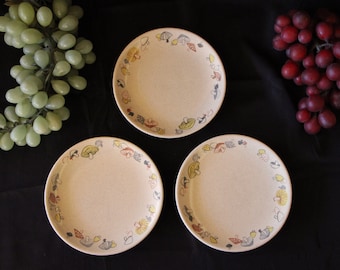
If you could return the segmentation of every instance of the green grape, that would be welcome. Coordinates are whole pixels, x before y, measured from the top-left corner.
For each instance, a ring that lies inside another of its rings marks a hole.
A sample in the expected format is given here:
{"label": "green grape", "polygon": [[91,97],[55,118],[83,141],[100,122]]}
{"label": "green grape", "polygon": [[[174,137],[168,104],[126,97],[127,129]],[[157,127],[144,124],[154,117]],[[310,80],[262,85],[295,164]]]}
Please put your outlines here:
{"label": "green grape", "polygon": [[55,92],[62,95],[66,95],[68,94],[70,90],[70,86],[66,81],[62,80],[51,80],[51,85]]}
{"label": "green grape", "polygon": [[51,9],[45,6],[41,6],[37,11],[36,16],[38,22],[41,26],[46,27],[50,25],[52,21],[53,17],[53,13],[52,13]]}
{"label": "green grape", "polygon": [[93,64],[96,60],[96,54],[95,56],[94,52],[90,51],[92,52],[87,53],[89,54],[84,54],[83,57],[85,61],[86,64]]}
{"label": "green grape", "polygon": [[21,20],[28,25],[29,25],[34,21],[35,17],[35,12],[33,6],[28,2],[21,2],[18,7],[18,15]]}
{"label": "green grape", "polygon": [[42,83],[46,81],[46,78],[48,74],[46,71],[46,69],[40,69],[34,74]]}
{"label": "green grape", "polygon": [[58,109],[64,106],[65,102],[65,98],[60,94],[54,94],[48,98],[48,101],[45,107],[50,110],[53,110]]}
{"label": "green grape", "polygon": [[0,32],[6,32],[6,28],[7,24],[12,20],[9,17],[5,16],[0,16]]}
{"label": "green grape", "polygon": [[33,54],[38,50],[42,48],[41,45],[37,44],[27,44],[29,45],[25,45],[23,48],[23,53],[26,54]]}
{"label": "green grape", "polygon": [[77,70],[83,69],[82,68],[85,66],[86,62],[85,64],[85,59],[82,57],[80,62],[76,65],[72,65],[73,68]]}
{"label": "green grape", "polygon": [[58,62],[57,62],[52,72],[53,76],[60,77],[64,76],[70,72],[71,68],[70,64],[67,61],[63,60]]}
{"label": "green grape", "polygon": [[62,50],[67,50],[73,47],[76,43],[76,38],[73,34],[67,33],[63,35],[59,38],[57,45],[58,48]]}
{"label": "green grape", "polygon": [[11,122],[15,123],[19,121],[19,118],[15,111],[15,107],[13,106],[7,106],[4,111],[4,116]]}
{"label": "green grape", "polygon": [[32,126],[28,126],[27,128],[26,141],[27,145],[31,147],[35,147],[39,145],[41,141],[41,137],[40,134],[36,133],[34,130]]}
{"label": "green grape", "polygon": [[7,91],[5,97],[7,101],[11,103],[16,104],[23,101],[26,97],[27,99],[27,95],[22,92],[19,85],[17,87],[10,89]]}
{"label": "green grape", "polygon": [[12,149],[14,145],[14,143],[12,139],[10,138],[10,134],[11,133],[7,132],[3,134],[0,139],[0,148],[5,151],[8,151]]}
{"label": "green grape", "polygon": [[30,99],[26,98],[26,99],[19,103],[15,106],[15,112],[17,116],[21,117],[28,118],[34,115],[36,111],[36,110],[32,105]]}
{"label": "green grape", "polygon": [[33,95],[37,93],[38,91],[42,89],[43,85],[42,81],[36,76],[34,75],[28,75],[21,84],[20,87],[21,91],[25,94],[29,95]]}
{"label": "green grape", "polygon": [[8,22],[7,21],[6,28],[6,33],[7,33],[13,36],[21,35],[22,32],[28,28],[28,27],[24,22],[17,20],[12,20]]}
{"label": "green grape", "polygon": [[21,40],[27,44],[38,44],[43,42],[44,40],[44,35],[38,30],[34,28],[28,28],[24,30],[23,30],[21,34]]}
{"label": "green grape", "polygon": [[7,122],[6,119],[2,113],[0,113],[0,128],[3,129],[6,125]]}
{"label": "green grape", "polygon": [[20,72],[24,70],[24,68],[20,65],[14,65],[10,70],[10,74],[12,78],[16,79],[16,78]]}
{"label": "green grape", "polygon": [[82,39],[76,44],[75,49],[76,50],[77,50],[82,54],[87,54],[91,52],[93,48],[93,45],[91,41],[87,39]]}
{"label": "green grape", "polygon": [[59,22],[58,27],[60,30],[69,32],[74,30],[77,29],[79,22],[78,18],[76,16],[72,15],[66,15],[66,16],[62,18]]}
{"label": "green grape", "polygon": [[15,144],[18,146],[24,146],[28,143],[26,143],[26,138],[23,139],[15,142]]}
{"label": "green grape", "polygon": [[49,134],[51,130],[50,130],[48,122],[43,116],[40,115],[39,114],[33,122],[33,129],[36,133],[41,135],[45,135]]}
{"label": "green grape", "polygon": [[54,41],[57,42],[58,42],[61,37],[67,33],[67,32],[59,30],[55,31],[54,31],[51,36]]}
{"label": "green grape", "polygon": [[10,133],[10,137],[12,141],[17,142],[24,140],[26,136],[27,130],[26,131],[26,126],[23,124],[19,124],[12,129]]}
{"label": "green grape", "polygon": [[37,50],[34,54],[34,60],[37,65],[41,68],[43,69],[48,66],[49,62],[50,64],[50,59],[49,54],[46,50],[40,49],[41,50]]}
{"label": "green grape", "polygon": [[40,109],[45,107],[48,101],[48,94],[44,91],[38,91],[32,98],[31,103],[32,101],[32,106],[35,108]]}
{"label": "green grape", "polygon": [[20,72],[19,73],[16,77],[16,79],[15,77],[17,83],[20,84],[30,75],[33,74],[33,70],[29,70],[22,68],[24,69]]}
{"label": "green grape", "polygon": [[56,17],[60,19],[64,17],[68,12],[68,5],[67,1],[63,0],[53,0],[52,7],[53,12],[56,16]]}
{"label": "green grape", "polygon": [[81,19],[83,17],[84,13],[83,8],[77,5],[73,5],[69,7],[68,12],[69,15],[72,15],[78,18],[79,19]]}
{"label": "green grape", "polygon": [[68,120],[70,116],[70,112],[68,108],[66,107],[62,107],[53,111],[54,113],[58,114],[61,120],[64,121]]}
{"label": "green grape", "polygon": [[76,65],[80,64],[83,59],[83,58],[80,52],[76,50],[69,50],[65,52],[65,57],[68,62],[72,65],[73,65],[77,66]]}
{"label": "green grape", "polygon": [[54,61],[57,62],[64,60],[66,60],[65,58],[65,54],[63,52],[59,51],[54,51],[53,53]]}
{"label": "green grape", "polygon": [[4,39],[5,43],[9,46],[13,46],[12,45],[13,36],[7,32],[4,34]]}
{"label": "green grape", "polygon": [[67,78],[67,79],[69,83],[74,89],[79,90],[84,90],[86,87],[87,86],[87,82],[85,78],[81,76],[77,75],[78,76],[71,76]]}
{"label": "green grape", "polygon": [[8,10],[9,14],[9,17],[14,20],[19,20],[20,18],[19,19],[18,9],[18,5],[11,5]]}
{"label": "green grape", "polygon": [[62,125],[62,121],[59,115],[53,112],[49,111],[48,111],[46,115],[46,119],[48,123],[48,127],[53,131],[57,131],[61,129]]}
{"label": "green grape", "polygon": [[33,69],[31,70],[37,69],[37,68],[36,64],[34,60],[34,56],[30,54],[25,55],[21,56],[20,61],[19,61],[21,66],[26,69]]}
{"label": "green grape", "polygon": [[12,46],[15,48],[20,49],[24,47],[25,45],[25,44],[22,40],[20,36],[13,36],[12,39]]}

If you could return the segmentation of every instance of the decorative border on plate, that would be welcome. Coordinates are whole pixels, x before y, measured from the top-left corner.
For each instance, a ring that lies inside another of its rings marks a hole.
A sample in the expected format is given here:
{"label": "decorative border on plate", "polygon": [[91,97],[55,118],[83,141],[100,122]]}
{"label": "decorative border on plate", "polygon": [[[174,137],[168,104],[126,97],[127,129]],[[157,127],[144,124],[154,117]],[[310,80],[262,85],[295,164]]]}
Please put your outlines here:
{"label": "decorative border on plate", "polygon": [[[154,36],[143,35],[136,43],[139,45],[134,44],[130,47],[125,55],[120,67],[120,77],[118,74],[115,82],[116,89],[120,89],[120,98],[123,104],[128,104],[132,101],[128,87],[126,82],[126,78],[131,75],[130,68],[136,62],[143,58],[143,51],[147,50],[151,43],[152,42],[164,42],[170,46],[175,46],[190,53],[197,53],[200,49],[204,47],[204,43],[200,42],[196,43],[192,42],[192,38],[187,34],[181,33],[176,38],[172,32],[166,30],[158,33]],[[219,63],[215,54],[216,53],[209,53],[206,57],[207,63],[211,70],[209,77],[212,81],[210,89],[207,90],[211,92],[212,100],[217,102],[221,96],[221,81],[223,81],[224,73],[221,67],[222,63]],[[166,129],[160,125],[155,116],[149,116],[143,115],[135,111],[132,106],[126,109],[127,115],[134,121],[146,128],[151,132],[158,135],[163,135],[166,133]],[[192,116],[184,115],[179,122],[177,127],[174,127],[175,134],[180,135],[190,131],[194,126],[204,124],[215,113],[212,108],[209,110],[198,115]]]}
{"label": "decorative border on plate", "polygon": [[[262,241],[270,236],[275,229],[275,225],[269,224],[264,228],[249,228],[249,234],[241,237],[237,234],[226,239],[223,239],[218,235],[206,229],[204,225],[199,223],[200,222],[196,220],[194,211],[191,208],[190,204],[186,203],[180,211],[183,213],[189,224],[197,236],[202,239],[207,239],[213,245],[217,245],[221,242],[229,251],[239,247],[243,247],[246,249],[254,245],[256,241]],[[186,167],[186,173],[179,181],[179,190],[177,190],[179,196],[186,197],[189,191],[191,181],[199,181],[194,178],[201,174],[201,168],[199,159],[204,155],[221,155],[237,147],[247,147],[248,143],[246,139],[237,139],[239,140],[230,139],[230,140],[208,143],[203,145],[196,153],[192,155],[192,162]],[[272,205],[273,223],[278,224],[285,220],[285,210],[283,209],[289,201],[289,194],[287,191],[288,187],[283,176],[276,171],[282,166],[277,159],[273,159],[266,147],[260,147],[253,154],[265,163],[273,172],[272,176],[268,177],[268,181],[277,183],[277,188],[271,199],[272,201]]]}
{"label": "decorative border on plate", "polygon": [[[160,210],[155,206],[162,198],[162,188],[160,184],[160,180],[156,174],[152,172],[152,161],[144,157],[135,147],[130,145],[125,141],[117,139],[112,139],[112,147],[113,151],[117,151],[123,156],[128,159],[132,159],[136,162],[143,164],[146,170],[151,172],[146,184],[149,186],[151,192],[150,195],[151,203],[148,203],[145,207],[146,211],[146,215],[138,218],[136,220],[131,226],[131,230],[128,230],[125,235],[122,235],[120,240],[126,245],[134,244],[136,235],[143,235],[148,229],[150,224],[154,219],[156,213]],[[94,141],[94,143],[90,143],[85,146],[74,147],[61,157],[61,165],[57,171],[50,178],[51,183],[47,192],[48,196],[47,200],[49,209],[53,215],[51,218],[58,225],[62,226],[65,219],[60,204],[62,198],[58,193],[59,188],[66,179],[62,179],[60,171],[61,172],[68,163],[73,162],[77,159],[85,158],[91,160],[101,153],[101,148],[105,146],[103,140],[99,139]],[[108,237],[102,235],[98,232],[89,232],[76,226],[65,229],[65,237],[68,239],[76,238],[80,244],[86,248],[95,247],[102,250],[108,250],[119,246],[117,239],[116,241],[112,239],[108,240]]]}

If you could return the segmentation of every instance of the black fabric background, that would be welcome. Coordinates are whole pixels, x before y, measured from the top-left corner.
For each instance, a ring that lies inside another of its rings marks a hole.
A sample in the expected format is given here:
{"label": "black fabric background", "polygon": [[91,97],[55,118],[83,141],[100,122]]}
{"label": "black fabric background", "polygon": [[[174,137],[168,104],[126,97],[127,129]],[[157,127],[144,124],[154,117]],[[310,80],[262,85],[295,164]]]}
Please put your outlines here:
{"label": "black fabric background", "polygon": [[[43,137],[41,144],[38,148],[16,147],[8,152],[0,151],[0,269],[231,269],[340,269],[340,113],[338,113],[339,124],[331,130],[325,130],[314,136],[307,135],[300,124],[294,120],[298,99],[304,95],[304,89],[280,78],[280,68],[286,57],[272,49],[273,25],[276,16],[293,8],[312,11],[324,5],[340,13],[340,1],[320,0],[290,0],[286,1],[276,0],[168,0],[158,1],[144,0],[96,1],[73,1],[82,5],[86,14],[80,23],[79,34],[93,41],[97,60],[95,64],[87,66],[81,73],[88,79],[88,88],[81,93],[73,92],[66,97],[66,102],[71,111],[71,118],[65,122],[62,130]],[[84,139],[103,135],[120,137],[135,143],[147,152],[156,163],[162,176],[165,192],[164,208],[155,229],[141,244],[126,252],[115,256],[99,257],[83,254],[66,245],[54,232],[47,219],[44,209],[43,194],[46,177],[57,158],[72,145]],[[229,133],[245,134],[260,140],[272,148],[284,161],[290,174],[294,193],[291,213],[284,227],[274,239],[265,245],[252,251],[235,254],[220,252],[205,246],[191,236],[182,223],[177,213],[174,198],[175,179],[180,166],[187,154],[198,144],[211,137]],[[220,55],[227,72],[227,96],[219,113],[207,127],[192,135],[178,139],[159,139],[143,134],[130,125],[120,113],[113,98],[111,80],[114,65],[120,53],[131,40],[144,32],[155,28],[168,26],[184,28],[198,34],[208,41]],[[0,50],[0,107],[2,112],[7,104],[4,97],[6,90],[17,84],[9,75],[9,68],[18,62],[22,51],[6,46],[1,33]],[[7,11],[7,7],[0,5],[1,16]]]}

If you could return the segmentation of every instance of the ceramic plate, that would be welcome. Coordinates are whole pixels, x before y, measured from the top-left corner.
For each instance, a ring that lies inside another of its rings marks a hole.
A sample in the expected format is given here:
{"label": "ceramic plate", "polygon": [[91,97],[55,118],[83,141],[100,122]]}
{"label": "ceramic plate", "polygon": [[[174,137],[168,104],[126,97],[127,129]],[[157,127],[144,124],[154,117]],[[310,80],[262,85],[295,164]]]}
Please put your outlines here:
{"label": "ceramic plate", "polygon": [[239,252],[251,250],[263,245],[277,234],[285,222],[290,210],[292,195],[290,177],[282,161],[268,146],[253,138],[241,135],[223,135],[208,140],[194,149],[185,160],[179,172],[176,183],[176,203],[180,216],[188,230],[199,240],[205,244],[215,249],[228,252]]}
{"label": "ceramic plate", "polygon": [[75,145],[61,155],[49,173],[45,189],[45,207],[49,221],[57,234],[70,246],[85,253],[96,255],[109,255],[123,252],[137,245],[149,234],[155,225],[160,215],[163,202],[163,187],[160,175],[155,165],[148,155],[135,145],[119,138],[99,137],[85,140]]}
{"label": "ceramic plate", "polygon": [[125,117],[133,126],[146,133],[157,137],[170,138],[186,136],[199,130],[209,123],[218,111],[224,99],[226,88],[226,76],[222,62],[216,52],[205,40],[193,33],[182,29],[172,28],[160,28],[145,33],[131,41],[119,56],[113,72],[113,86],[114,96],[120,110]]}

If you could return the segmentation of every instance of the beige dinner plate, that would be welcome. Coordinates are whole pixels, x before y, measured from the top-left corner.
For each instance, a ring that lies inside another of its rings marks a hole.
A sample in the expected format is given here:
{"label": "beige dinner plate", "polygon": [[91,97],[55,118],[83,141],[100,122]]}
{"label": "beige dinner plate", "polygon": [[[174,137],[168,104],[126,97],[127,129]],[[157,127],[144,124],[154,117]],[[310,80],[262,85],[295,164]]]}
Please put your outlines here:
{"label": "beige dinner plate", "polygon": [[119,138],[107,137],[96,137],[79,142],[63,153],[54,165],[48,176],[44,193],[45,209],[50,223],[58,236],[70,246],[84,253],[96,255],[110,255],[123,252],[137,245],[152,231],[161,213],[163,201],[163,187],[161,177],[156,166],[148,155],[141,149],[132,143]]}
{"label": "beige dinner plate", "polygon": [[292,196],[290,177],[284,164],[275,152],[263,143],[253,138],[243,135],[231,134],[218,136],[210,139],[197,146],[187,157],[181,167],[177,177],[175,192],[177,209],[183,222],[192,235],[205,244],[215,249],[227,252],[239,252],[251,250],[261,246],[271,240],[280,230],[284,224],[290,211]]}
{"label": "beige dinner plate", "polygon": [[113,91],[116,102],[122,114],[135,127],[145,133],[156,137],[171,138],[182,137],[194,133],[208,124],[218,112],[224,99],[226,90],[226,77],[223,64],[217,53],[209,43],[199,36],[184,29],[172,28],[159,28],[147,32],[137,37],[128,44],[120,55],[116,63],[113,74]]}

